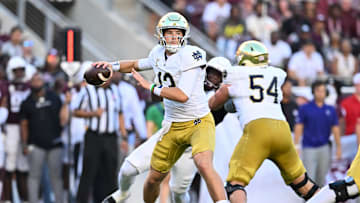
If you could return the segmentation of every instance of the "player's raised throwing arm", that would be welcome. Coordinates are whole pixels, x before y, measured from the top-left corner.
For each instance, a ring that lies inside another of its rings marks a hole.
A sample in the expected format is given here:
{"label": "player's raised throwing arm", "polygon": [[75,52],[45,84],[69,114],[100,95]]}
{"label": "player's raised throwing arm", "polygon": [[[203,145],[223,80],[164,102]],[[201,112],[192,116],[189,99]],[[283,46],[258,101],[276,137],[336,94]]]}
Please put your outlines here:
{"label": "player's raised throwing arm", "polygon": [[109,67],[112,68],[113,71],[118,71],[124,73],[129,73],[134,69],[137,71],[147,70],[152,68],[151,64],[149,62],[148,58],[143,58],[145,59],[127,60],[123,60],[111,62],[102,61],[96,62],[95,61],[92,65],[98,68],[102,67],[103,68]]}

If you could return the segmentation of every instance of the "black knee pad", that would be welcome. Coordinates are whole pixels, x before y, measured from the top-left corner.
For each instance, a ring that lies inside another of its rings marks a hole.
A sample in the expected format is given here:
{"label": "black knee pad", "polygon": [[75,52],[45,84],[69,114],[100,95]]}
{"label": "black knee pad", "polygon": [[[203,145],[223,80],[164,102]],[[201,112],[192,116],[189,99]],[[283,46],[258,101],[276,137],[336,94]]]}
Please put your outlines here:
{"label": "black knee pad", "polygon": [[[300,183],[296,184],[291,183],[290,185],[292,189],[296,192],[296,194],[306,200],[310,199],[315,193],[319,188],[315,182],[308,177],[307,173],[305,173],[305,177]],[[299,189],[306,185],[308,181],[312,182],[314,184],[312,188],[308,191],[308,193],[304,195],[299,192]]]}
{"label": "black knee pad", "polygon": [[335,192],[336,196],[336,202],[343,202],[349,199],[353,199],[359,196],[359,193],[351,195],[349,192],[347,187],[350,186],[355,185],[355,182],[353,178],[351,177],[347,177],[343,180],[339,180],[330,184],[329,183],[329,188],[333,190]]}
{"label": "black knee pad", "polygon": [[230,199],[230,195],[237,190],[241,190],[245,192],[246,195],[246,191],[244,186],[238,184],[234,185],[231,185],[228,181],[225,187],[225,188],[227,195],[228,199]]}

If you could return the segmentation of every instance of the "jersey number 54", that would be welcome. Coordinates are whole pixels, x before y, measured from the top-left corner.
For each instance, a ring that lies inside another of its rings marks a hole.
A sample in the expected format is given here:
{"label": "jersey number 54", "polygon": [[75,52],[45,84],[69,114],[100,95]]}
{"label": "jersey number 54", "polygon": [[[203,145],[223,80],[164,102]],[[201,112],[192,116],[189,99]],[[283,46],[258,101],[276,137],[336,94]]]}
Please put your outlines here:
{"label": "jersey number 54", "polygon": [[[265,77],[262,75],[251,75],[249,76],[250,80],[250,89],[259,91],[259,97],[256,97],[252,95],[250,96],[250,100],[251,100],[256,103],[261,102],[263,101],[264,97],[264,88],[260,85],[255,83],[255,80],[258,79],[262,79]],[[273,77],[273,78],[269,86],[266,90],[266,94],[270,96],[274,97],[274,103],[277,104],[278,102],[278,94],[277,81],[277,77]]]}

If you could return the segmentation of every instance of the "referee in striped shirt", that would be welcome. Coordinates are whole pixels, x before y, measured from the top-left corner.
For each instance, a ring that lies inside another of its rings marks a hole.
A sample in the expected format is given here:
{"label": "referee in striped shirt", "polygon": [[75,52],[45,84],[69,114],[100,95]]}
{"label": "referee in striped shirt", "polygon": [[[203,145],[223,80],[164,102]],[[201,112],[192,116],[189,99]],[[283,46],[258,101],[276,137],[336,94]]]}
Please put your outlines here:
{"label": "referee in striped shirt", "polygon": [[126,136],[126,131],[124,125],[124,120],[122,115],[121,100],[117,86],[109,82],[101,87],[97,87],[90,85],[84,86],[80,91],[78,99],[72,102],[71,106],[74,116],[80,117],[88,119],[88,128],[85,137],[83,160],[83,170],[80,178],[80,182],[77,194],[77,202],[82,203],[87,203],[92,187],[94,198],[94,202],[99,202],[112,192],[117,189],[116,177],[118,162],[118,147],[117,136],[120,131],[122,136]]}

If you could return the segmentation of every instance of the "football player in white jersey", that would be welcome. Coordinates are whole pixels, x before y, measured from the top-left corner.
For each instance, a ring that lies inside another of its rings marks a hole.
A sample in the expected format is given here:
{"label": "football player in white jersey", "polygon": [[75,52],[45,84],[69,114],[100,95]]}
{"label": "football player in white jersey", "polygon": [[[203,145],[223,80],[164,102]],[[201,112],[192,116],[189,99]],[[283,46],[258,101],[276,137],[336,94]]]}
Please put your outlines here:
{"label": "football player in white jersey", "polygon": [[306,171],[295,149],[290,130],[281,109],[280,102],[282,98],[281,86],[285,79],[286,73],[280,69],[268,65],[268,53],[266,47],[258,41],[251,40],[243,43],[238,47],[237,57],[240,66],[234,66],[227,70],[227,74],[224,84],[209,101],[209,105],[212,110],[220,107],[230,98],[232,98],[243,130],[243,134],[234,151],[229,164],[229,171],[227,179],[226,190],[231,203],[246,202],[246,196],[245,187],[253,177],[260,166],[265,159],[270,159],[277,165],[281,172],[284,181],[294,189],[296,193],[306,200],[312,197],[314,193],[318,190],[318,186],[310,180],[306,174]]}
{"label": "football player in white jersey", "polygon": [[[111,63],[105,62],[97,62],[93,64],[97,67],[110,67],[114,70],[122,72],[132,72],[134,77],[142,87],[149,90],[154,94],[164,98],[165,115],[162,128],[160,132],[160,137],[154,149],[151,160],[151,169],[144,185],[144,193],[143,197],[145,202],[150,203],[155,201],[159,193],[159,186],[161,182],[166,176],[171,168],[189,146],[192,146],[192,156],[196,166],[202,176],[206,182],[212,199],[216,202],[227,202],[225,193],[221,179],[213,167],[212,161],[215,144],[215,128],[214,121],[207,103],[207,99],[203,87],[203,82],[205,78],[206,54],[203,50],[195,46],[186,45],[187,38],[189,37],[189,26],[185,18],[177,12],[170,12],[161,18],[156,28],[157,34],[159,41],[159,45],[153,48],[148,57],[144,59],[136,60],[119,61]],[[144,70],[147,69],[153,69],[156,76],[155,84],[151,84],[144,79],[136,70]]]}
{"label": "football player in white jersey", "polygon": [[[148,140],[138,147],[129,155],[126,158],[120,169],[118,182],[119,184],[119,189],[104,200],[103,203],[112,203],[110,202],[122,203],[129,195],[129,190],[134,181],[135,176],[150,170],[151,155],[158,139],[161,136],[159,132],[151,136]],[[171,202],[176,203],[186,203],[190,202],[190,197],[188,193],[192,181],[197,170],[192,159],[191,147],[189,147],[175,164],[171,170],[170,188],[171,192]],[[229,60],[223,57],[214,57],[207,63],[206,76],[204,83],[204,88],[205,92],[210,92],[219,88],[222,82],[223,74],[227,71],[224,71],[232,65]],[[211,113],[214,117],[216,125],[222,121],[227,112],[223,109]]]}

